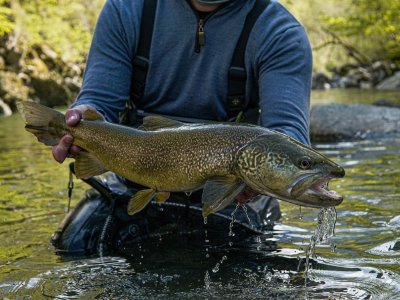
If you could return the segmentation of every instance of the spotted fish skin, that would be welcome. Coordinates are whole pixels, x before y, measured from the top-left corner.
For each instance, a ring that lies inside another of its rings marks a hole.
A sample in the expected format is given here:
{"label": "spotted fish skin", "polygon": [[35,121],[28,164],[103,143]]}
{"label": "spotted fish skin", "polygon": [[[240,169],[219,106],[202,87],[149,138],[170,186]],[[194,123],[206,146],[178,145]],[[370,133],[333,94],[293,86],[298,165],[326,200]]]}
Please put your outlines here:
{"label": "spotted fish skin", "polygon": [[[273,196],[298,204],[313,206],[325,206],[324,201],[331,204],[341,201],[336,195],[325,193],[325,201],[314,195],[324,192],[317,189],[307,194],[306,190],[322,178],[343,177],[344,173],[340,167],[314,150],[281,133],[257,126],[242,124],[186,124],[159,117],[146,117],[142,129],[132,128],[106,122],[102,116],[95,111],[88,110],[83,114],[83,118],[77,126],[71,127],[66,125],[63,114],[34,102],[21,102],[18,107],[26,122],[26,129],[36,135],[40,141],[48,145],[57,144],[60,137],[68,133],[74,137],[74,144],[86,150],[76,156],[76,172],[78,177],[85,178],[97,175],[109,170],[148,188],[134,197],[128,207],[129,212],[133,214],[144,208],[151,199],[167,200],[170,192],[190,192],[204,187],[203,199],[206,215],[220,210],[232,201],[236,195],[242,191],[245,186],[249,186],[260,193]],[[298,164],[300,159],[310,160],[311,167],[306,170]],[[329,202],[329,195],[336,199]],[[294,189],[297,197],[292,195]],[[306,202],[312,198],[312,203]]]}

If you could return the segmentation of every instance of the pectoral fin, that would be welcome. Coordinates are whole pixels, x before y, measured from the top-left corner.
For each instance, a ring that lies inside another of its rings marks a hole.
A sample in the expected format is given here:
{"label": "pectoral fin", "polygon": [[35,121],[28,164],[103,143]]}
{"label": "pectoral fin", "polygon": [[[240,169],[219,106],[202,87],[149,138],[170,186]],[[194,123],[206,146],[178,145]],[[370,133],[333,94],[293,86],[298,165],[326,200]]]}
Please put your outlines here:
{"label": "pectoral fin", "polygon": [[94,176],[102,174],[108,171],[103,165],[97,158],[97,157],[90,153],[89,152],[81,151],[76,154],[75,161],[75,172],[77,177],[79,178],[86,179],[91,177]]}
{"label": "pectoral fin", "polygon": [[143,209],[152,199],[155,195],[156,193],[154,190],[150,189],[144,189],[146,190],[141,190],[135,193],[128,203],[128,213],[129,215],[133,215],[137,213]]}
{"label": "pectoral fin", "polygon": [[243,182],[232,176],[233,177],[220,177],[207,181],[204,187],[202,196],[203,210],[203,216],[205,217],[222,209],[229,205],[240,192],[244,189],[245,185]]}

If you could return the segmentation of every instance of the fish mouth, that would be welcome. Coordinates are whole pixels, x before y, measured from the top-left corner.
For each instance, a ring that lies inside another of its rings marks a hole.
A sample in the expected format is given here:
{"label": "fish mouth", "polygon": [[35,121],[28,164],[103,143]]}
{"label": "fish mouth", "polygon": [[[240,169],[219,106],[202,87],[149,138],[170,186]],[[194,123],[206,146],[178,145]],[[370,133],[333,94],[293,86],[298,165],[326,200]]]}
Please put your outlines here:
{"label": "fish mouth", "polygon": [[342,178],[344,175],[341,174],[324,176],[320,172],[315,174],[307,174],[300,177],[292,186],[289,191],[290,196],[293,197],[291,202],[295,202],[303,206],[316,207],[326,207],[339,205],[343,201],[343,197],[339,193],[334,190],[329,190],[329,180],[336,178]]}
{"label": "fish mouth", "polygon": [[306,192],[308,194],[313,194],[318,196],[323,200],[320,204],[324,206],[334,206],[338,205],[343,201],[343,197],[337,192],[334,190],[330,190],[328,185],[330,180],[334,178],[338,178],[339,177],[330,176],[316,181],[314,184],[312,184]]}

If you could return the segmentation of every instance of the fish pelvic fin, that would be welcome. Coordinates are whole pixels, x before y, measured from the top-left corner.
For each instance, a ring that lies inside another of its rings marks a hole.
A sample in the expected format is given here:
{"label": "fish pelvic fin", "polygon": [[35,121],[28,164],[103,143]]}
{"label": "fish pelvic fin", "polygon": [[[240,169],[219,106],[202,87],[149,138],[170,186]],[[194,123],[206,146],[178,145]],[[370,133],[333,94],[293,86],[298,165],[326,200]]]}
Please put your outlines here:
{"label": "fish pelvic fin", "polygon": [[179,127],[184,125],[184,123],[174,120],[159,116],[148,116],[143,118],[143,124],[138,128],[145,131],[153,131],[165,128],[172,127]]}
{"label": "fish pelvic fin", "polygon": [[148,203],[152,200],[156,193],[153,189],[144,189],[146,190],[141,190],[135,193],[128,203],[128,213],[129,215],[133,215],[139,212],[146,207]]}
{"label": "fish pelvic fin", "polygon": [[76,154],[75,159],[75,171],[76,175],[78,178],[87,179],[93,176],[99,175],[104,173],[108,171],[103,165],[97,158],[94,154],[88,152],[82,151],[81,151]]}
{"label": "fish pelvic fin", "polygon": [[207,181],[203,189],[202,199],[203,207],[202,213],[204,217],[223,209],[230,204],[239,193],[245,188],[245,184],[240,180],[233,176],[229,176],[227,177],[217,177]]}
{"label": "fish pelvic fin", "polygon": [[155,196],[155,200],[159,203],[162,203],[168,200],[170,196],[170,192],[157,192]]}
{"label": "fish pelvic fin", "polygon": [[35,102],[21,101],[16,104],[19,112],[21,115],[25,123],[25,129],[33,134],[38,138],[39,142],[41,142],[48,146],[52,146],[57,144],[59,140],[56,130],[54,126],[60,124],[58,125],[63,125],[65,123],[63,114],[55,110]]}

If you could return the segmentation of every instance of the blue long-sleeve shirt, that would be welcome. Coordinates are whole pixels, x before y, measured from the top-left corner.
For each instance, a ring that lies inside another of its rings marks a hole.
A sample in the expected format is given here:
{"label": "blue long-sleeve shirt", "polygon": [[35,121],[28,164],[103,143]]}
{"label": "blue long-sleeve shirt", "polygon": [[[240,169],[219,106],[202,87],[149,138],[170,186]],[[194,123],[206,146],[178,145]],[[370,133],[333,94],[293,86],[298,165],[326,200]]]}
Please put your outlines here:
{"label": "blue long-sleeve shirt", "polygon": [[[226,119],[225,102],[227,97],[228,73],[233,53],[247,14],[256,0],[235,0],[210,15],[204,25],[205,43],[200,52],[195,52],[198,17],[186,0],[160,0],[158,4],[150,53],[150,61],[143,101],[143,109],[147,112],[176,116],[221,120]],[[247,77],[246,98],[258,101],[261,110],[260,125],[283,132],[309,145],[308,119],[309,113],[310,82],[312,65],[311,49],[304,29],[294,17],[279,3],[272,1],[254,25],[248,41],[245,58]],[[143,0],[108,0],[99,16],[89,54],[81,92],[73,106],[81,104],[90,104],[105,114],[110,121],[117,122],[119,113],[124,107],[130,96],[132,69],[132,62],[138,46]]]}

